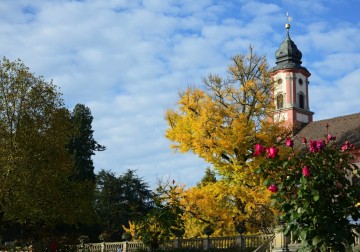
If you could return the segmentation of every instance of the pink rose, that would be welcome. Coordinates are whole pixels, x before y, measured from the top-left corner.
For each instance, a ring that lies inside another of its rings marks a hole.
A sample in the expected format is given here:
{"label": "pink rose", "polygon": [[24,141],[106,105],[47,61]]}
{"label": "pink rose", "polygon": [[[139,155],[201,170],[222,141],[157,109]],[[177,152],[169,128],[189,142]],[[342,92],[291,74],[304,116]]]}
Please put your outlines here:
{"label": "pink rose", "polygon": [[261,155],[265,150],[265,148],[260,144],[256,144],[254,148],[255,150],[254,154],[252,155],[256,156]]}
{"label": "pink rose", "polygon": [[355,145],[350,143],[351,142],[347,141],[342,145],[341,150],[343,151],[353,149],[355,149]]}
{"label": "pink rose", "polygon": [[270,146],[272,147],[266,149],[267,157],[268,158],[275,158],[279,150],[275,147],[274,146]]}
{"label": "pink rose", "polygon": [[286,141],[286,146],[291,147],[293,147],[294,144],[293,139],[292,141],[289,137]]}
{"label": "pink rose", "polygon": [[314,153],[316,153],[318,151],[317,146],[317,141],[310,140],[310,151]]}
{"label": "pink rose", "polygon": [[302,172],[303,176],[308,177],[310,175],[310,171],[307,166],[305,166],[302,168]]}
{"label": "pink rose", "polygon": [[311,140],[310,143],[310,151],[314,153],[316,153],[320,151],[325,147],[325,143],[321,140],[318,141],[314,140],[315,141]]}
{"label": "pink rose", "polygon": [[329,141],[336,140],[336,137],[331,135],[332,134],[328,134],[327,137],[328,142]]}
{"label": "pink rose", "polygon": [[342,151],[344,151],[348,149],[350,147],[346,144],[343,144],[341,148]]}
{"label": "pink rose", "polygon": [[304,136],[302,139],[302,143],[305,144],[307,143],[307,140]]}
{"label": "pink rose", "polygon": [[270,191],[273,193],[274,193],[278,192],[278,188],[277,185],[273,184],[269,186],[268,189]]}
{"label": "pink rose", "polygon": [[323,141],[321,139],[320,141],[316,141],[317,148],[320,152],[324,147],[325,145]]}

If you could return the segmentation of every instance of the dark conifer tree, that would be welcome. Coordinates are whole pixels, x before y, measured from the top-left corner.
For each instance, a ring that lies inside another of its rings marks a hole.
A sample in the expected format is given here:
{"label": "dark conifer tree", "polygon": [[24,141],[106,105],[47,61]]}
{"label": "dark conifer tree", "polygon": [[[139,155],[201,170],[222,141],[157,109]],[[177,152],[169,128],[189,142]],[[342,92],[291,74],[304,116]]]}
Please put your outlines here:
{"label": "dark conifer tree", "polygon": [[74,163],[74,179],[83,181],[86,180],[95,181],[94,167],[93,163],[92,156],[95,155],[95,151],[102,151],[106,149],[105,146],[101,145],[96,141],[94,140],[93,135],[92,125],[93,117],[89,108],[82,104],[77,104],[74,109],[72,113],[71,118],[74,128],[74,134],[71,139],[69,145],[69,152],[73,155]]}
{"label": "dark conifer tree", "polygon": [[215,171],[211,170],[208,166],[205,171],[205,175],[204,176],[201,180],[201,182],[197,185],[200,186],[204,186],[208,184],[215,183],[217,181]]}
{"label": "dark conifer tree", "polygon": [[140,179],[132,169],[117,177],[113,172],[101,170],[96,177],[96,189],[95,206],[99,222],[102,227],[103,232],[105,232],[110,235],[112,240],[117,240],[121,239],[121,235],[124,231],[122,225],[128,226],[128,221],[134,221],[146,215],[149,210],[152,197],[152,194],[147,183],[141,178]]}

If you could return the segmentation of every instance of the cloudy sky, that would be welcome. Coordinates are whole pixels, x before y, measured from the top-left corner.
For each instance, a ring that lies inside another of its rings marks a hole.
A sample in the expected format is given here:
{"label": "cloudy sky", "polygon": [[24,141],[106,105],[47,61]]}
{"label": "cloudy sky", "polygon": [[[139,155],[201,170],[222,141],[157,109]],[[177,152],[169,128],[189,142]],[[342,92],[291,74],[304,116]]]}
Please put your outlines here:
{"label": "cloudy sky", "polygon": [[82,103],[90,108],[94,117],[93,126],[96,140],[107,147],[106,151],[97,154],[94,158],[96,170],[105,169],[120,174],[132,168],[152,186],[161,178],[171,178],[191,186],[196,184],[202,177],[207,164],[192,154],[176,154],[169,147],[170,143],[164,136],[167,125],[164,119],[164,113],[167,108],[174,108],[178,97],[177,93],[190,85],[201,86],[202,78],[211,73],[224,75],[231,56],[246,52],[249,45],[253,45],[257,54],[267,56],[270,67],[275,64],[274,54],[285,37],[286,12],[293,17],[290,35],[303,54],[303,64],[312,74],[310,78],[310,106],[316,120],[360,112],[360,0],[264,0],[260,1],[240,0],[87,0],[80,1],[61,0],[1,0],[0,5],[0,55],[13,60],[20,58],[36,76],[42,75],[48,81],[52,79],[61,90],[66,104],[71,110],[76,103]]}

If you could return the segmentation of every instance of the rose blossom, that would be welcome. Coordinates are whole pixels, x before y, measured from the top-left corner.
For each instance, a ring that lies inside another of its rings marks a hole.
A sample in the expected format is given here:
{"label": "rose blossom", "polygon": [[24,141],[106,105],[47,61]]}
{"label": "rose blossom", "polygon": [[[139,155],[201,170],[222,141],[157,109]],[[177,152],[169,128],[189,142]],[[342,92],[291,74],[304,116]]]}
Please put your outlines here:
{"label": "rose blossom", "polygon": [[323,149],[324,147],[325,146],[323,141],[321,140],[316,142],[317,148],[319,151]]}
{"label": "rose blossom", "polygon": [[314,140],[310,140],[310,151],[314,153],[316,153],[320,151],[325,147],[325,143],[321,140],[318,141]]}
{"label": "rose blossom", "polygon": [[341,150],[343,151],[353,149],[355,148],[354,144],[352,144],[348,141],[347,141],[342,145]]}
{"label": "rose blossom", "polygon": [[342,151],[344,151],[348,149],[348,145],[347,144],[343,144],[341,148]]}
{"label": "rose blossom", "polygon": [[328,134],[327,137],[328,142],[329,141],[334,140],[335,142],[336,138],[337,137],[330,135],[332,134]]}
{"label": "rose blossom", "polygon": [[258,144],[255,145],[254,150],[255,148],[255,153],[252,155],[256,156],[261,155],[265,150],[265,149],[262,145],[258,143]]}
{"label": "rose blossom", "polygon": [[286,141],[286,146],[291,147],[293,147],[294,144],[293,139],[292,141],[289,137]]}
{"label": "rose blossom", "polygon": [[308,177],[310,175],[310,171],[307,166],[305,166],[302,168],[302,172],[303,176]]}
{"label": "rose blossom", "polygon": [[305,144],[307,143],[307,140],[304,136],[302,139],[302,143]]}
{"label": "rose blossom", "polygon": [[316,153],[318,151],[317,146],[317,142],[316,141],[310,140],[310,152]]}
{"label": "rose blossom", "polygon": [[266,149],[267,157],[268,158],[275,158],[279,150],[275,147],[274,146],[270,146],[272,147]]}
{"label": "rose blossom", "polygon": [[274,193],[278,192],[278,188],[277,185],[273,184],[269,186],[268,189],[270,191],[273,193]]}

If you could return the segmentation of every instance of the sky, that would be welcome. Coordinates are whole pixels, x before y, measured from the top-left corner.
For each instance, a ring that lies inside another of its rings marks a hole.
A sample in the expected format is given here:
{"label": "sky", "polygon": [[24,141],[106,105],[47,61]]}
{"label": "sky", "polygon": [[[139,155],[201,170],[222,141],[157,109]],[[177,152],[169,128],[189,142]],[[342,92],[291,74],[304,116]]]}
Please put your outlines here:
{"label": "sky", "polygon": [[360,0],[262,0],[256,1],[244,0],[79,0],[1,0],[0,5],[0,56],[13,60],[20,59],[37,76],[43,76],[46,81],[52,80],[59,87],[66,105],[70,110],[78,103],[84,104],[92,110],[94,138],[107,147],[106,151],[97,153],[93,158],[96,172],[102,169],[111,171],[119,175],[130,169],[136,170],[137,175],[154,187],[158,181],[170,179],[191,187],[200,181],[208,164],[193,154],[174,153],[164,135],[168,126],[164,118],[166,109],[175,108],[179,92],[190,86],[202,87],[202,79],[210,74],[224,75],[233,55],[246,53],[251,44],[257,54],[266,56],[270,67],[275,65],[275,52],[285,38],[286,12],[292,17],[290,36],[303,54],[303,64],[311,73],[309,91],[310,109],[315,112],[313,120],[318,120],[360,112]]}

